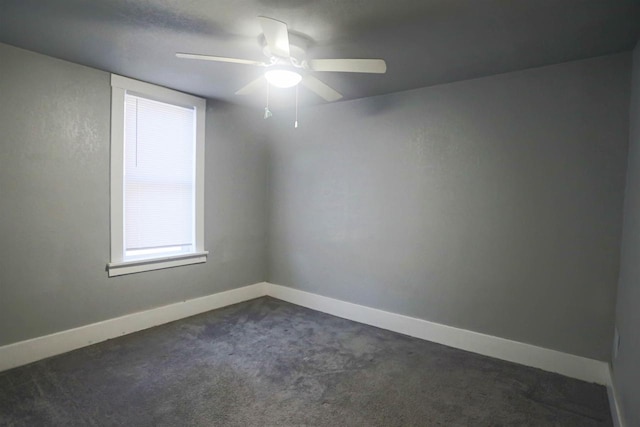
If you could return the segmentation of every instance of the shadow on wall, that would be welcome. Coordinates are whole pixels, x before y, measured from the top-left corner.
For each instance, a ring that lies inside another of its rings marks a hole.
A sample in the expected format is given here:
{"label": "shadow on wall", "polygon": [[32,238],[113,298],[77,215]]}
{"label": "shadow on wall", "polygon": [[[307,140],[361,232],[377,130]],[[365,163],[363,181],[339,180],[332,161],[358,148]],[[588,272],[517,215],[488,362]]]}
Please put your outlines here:
{"label": "shadow on wall", "polygon": [[380,96],[368,98],[365,99],[365,102],[361,102],[361,106],[365,114],[369,116],[375,116],[384,112],[395,109],[398,105],[398,97],[390,95],[392,96]]}

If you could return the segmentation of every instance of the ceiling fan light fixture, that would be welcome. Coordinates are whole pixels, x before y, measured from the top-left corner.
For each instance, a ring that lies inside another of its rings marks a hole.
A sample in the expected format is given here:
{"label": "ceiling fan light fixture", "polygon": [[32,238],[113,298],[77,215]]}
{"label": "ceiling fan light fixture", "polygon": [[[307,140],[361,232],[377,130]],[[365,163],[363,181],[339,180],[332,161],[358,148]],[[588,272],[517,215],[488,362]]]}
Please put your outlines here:
{"label": "ceiling fan light fixture", "polygon": [[386,62],[382,59],[358,59],[354,58],[305,60],[306,49],[311,43],[311,39],[299,33],[289,33],[287,23],[260,15],[259,19],[262,32],[263,53],[269,58],[269,62],[263,62],[246,59],[181,52],[175,53],[178,58],[201,60],[265,67],[269,70],[264,75],[257,78],[234,93],[238,95],[246,95],[254,92],[263,87],[266,78],[269,88],[271,85],[281,88],[297,87],[300,83],[312,92],[329,102],[337,101],[344,96],[314,76],[313,72],[336,72],[384,74],[387,70]]}
{"label": "ceiling fan light fixture", "polygon": [[281,88],[288,88],[296,86],[302,80],[302,76],[298,73],[294,71],[286,69],[273,69],[265,72],[265,77],[268,82],[272,85]]}

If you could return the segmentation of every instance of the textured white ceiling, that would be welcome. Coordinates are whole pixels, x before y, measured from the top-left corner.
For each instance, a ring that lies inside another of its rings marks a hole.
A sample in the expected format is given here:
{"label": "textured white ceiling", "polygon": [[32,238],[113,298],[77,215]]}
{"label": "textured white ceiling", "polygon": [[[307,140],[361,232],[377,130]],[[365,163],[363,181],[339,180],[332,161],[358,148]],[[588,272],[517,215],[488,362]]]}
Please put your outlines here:
{"label": "textured white ceiling", "polygon": [[[176,59],[173,53],[181,51],[263,60],[259,42],[260,27],[256,16],[263,15],[287,22],[290,30],[308,35],[315,42],[307,56],[313,58],[384,58],[389,66],[387,75],[371,75],[340,73],[317,73],[316,76],[344,94],[345,99],[364,97],[601,55],[631,49],[638,39],[640,25],[639,2],[634,0],[103,0],[0,0],[0,41],[67,60],[208,97],[252,105],[263,105],[264,93],[239,98],[234,92],[260,75],[263,69],[240,65]],[[305,104],[324,102],[301,87],[300,100]],[[272,97],[291,99],[291,90],[285,90]]]}

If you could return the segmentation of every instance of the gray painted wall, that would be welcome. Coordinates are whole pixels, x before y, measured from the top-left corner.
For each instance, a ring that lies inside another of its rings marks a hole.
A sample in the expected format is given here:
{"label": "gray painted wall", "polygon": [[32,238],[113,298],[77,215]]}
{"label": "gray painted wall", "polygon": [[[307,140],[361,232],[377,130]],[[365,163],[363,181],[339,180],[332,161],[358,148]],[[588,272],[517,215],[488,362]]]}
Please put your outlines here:
{"label": "gray painted wall", "polygon": [[627,145],[630,53],[619,54],[383,96],[310,108],[300,111],[300,128],[294,131],[291,111],[276,113],[272,127],[270,173],[269,281],[335,298],[596,359],[609,361],[614,317]]}
{"label": "gray painted wall", "polygon": [[259,129],[251,129],[247,126],[261,121],[246,121],[247,110],[209,101],[206,132],[206,247],[210,252],[209,262],[202,264],[108,279],[104,268],[109,258],[109,177],[110,81],[107,73],[0,44],[0,326],[0,345],[6,344],[122,315],[262,281],[266,275],[266,152]]}
{"label": "gray painted wall", "polygon": [[616,322],[620,337],[620,344],[617,357],[613,361],[614,382],[627,426],[640,426],[640,275],[640,43],[636,46],[633,56],[633,67],[631,97],[630,118],[629,152],[624,210],[624,222],[620,274],[616,314]]}

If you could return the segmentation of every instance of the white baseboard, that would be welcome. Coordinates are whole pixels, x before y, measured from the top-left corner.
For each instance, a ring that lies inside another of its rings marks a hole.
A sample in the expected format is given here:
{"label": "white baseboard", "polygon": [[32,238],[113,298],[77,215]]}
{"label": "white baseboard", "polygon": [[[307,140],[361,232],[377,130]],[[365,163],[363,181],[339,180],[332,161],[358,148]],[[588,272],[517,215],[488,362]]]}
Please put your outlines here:
{"label": "white baseboard", "polygon": [[265,282],[252,285],[164,306],[115,318],[60,332],[7,345],[0,347],[0,371],[23,365],[96,343],[205,312],[215,309],[260,297],[266,295]]}
{"label": "white baseboard", "polygon": [[625,427],[626,425],[622,412],[619,406],[619,401],[615,386],[613,379],[613,373],[610,365],[609,368],[609,372],[610,380],[607,386],[607,391],[610,408],[611,413],[614,427]]}
{"label": "white baseboard", "polygon": [[609,367],[608,363],[523,343],[432,322],[351,303],[273,284],[267,284],[266,289],[269,296],[336,316],[460,349],[557,373],[574,378],[603,385],[609,385]]}
{"label": "white baseboard", "polygon": [[288,302],[347,319],[472,352],[554,372],[570,377],[609,386],[610,376],[608,363],[590,359],[532,345],[466,330],[334,299],[303,291],[263,282],[252,285],[124,316],[0,347],[0,371],[19,366],[109,339],[226,306],[267,295]]}

